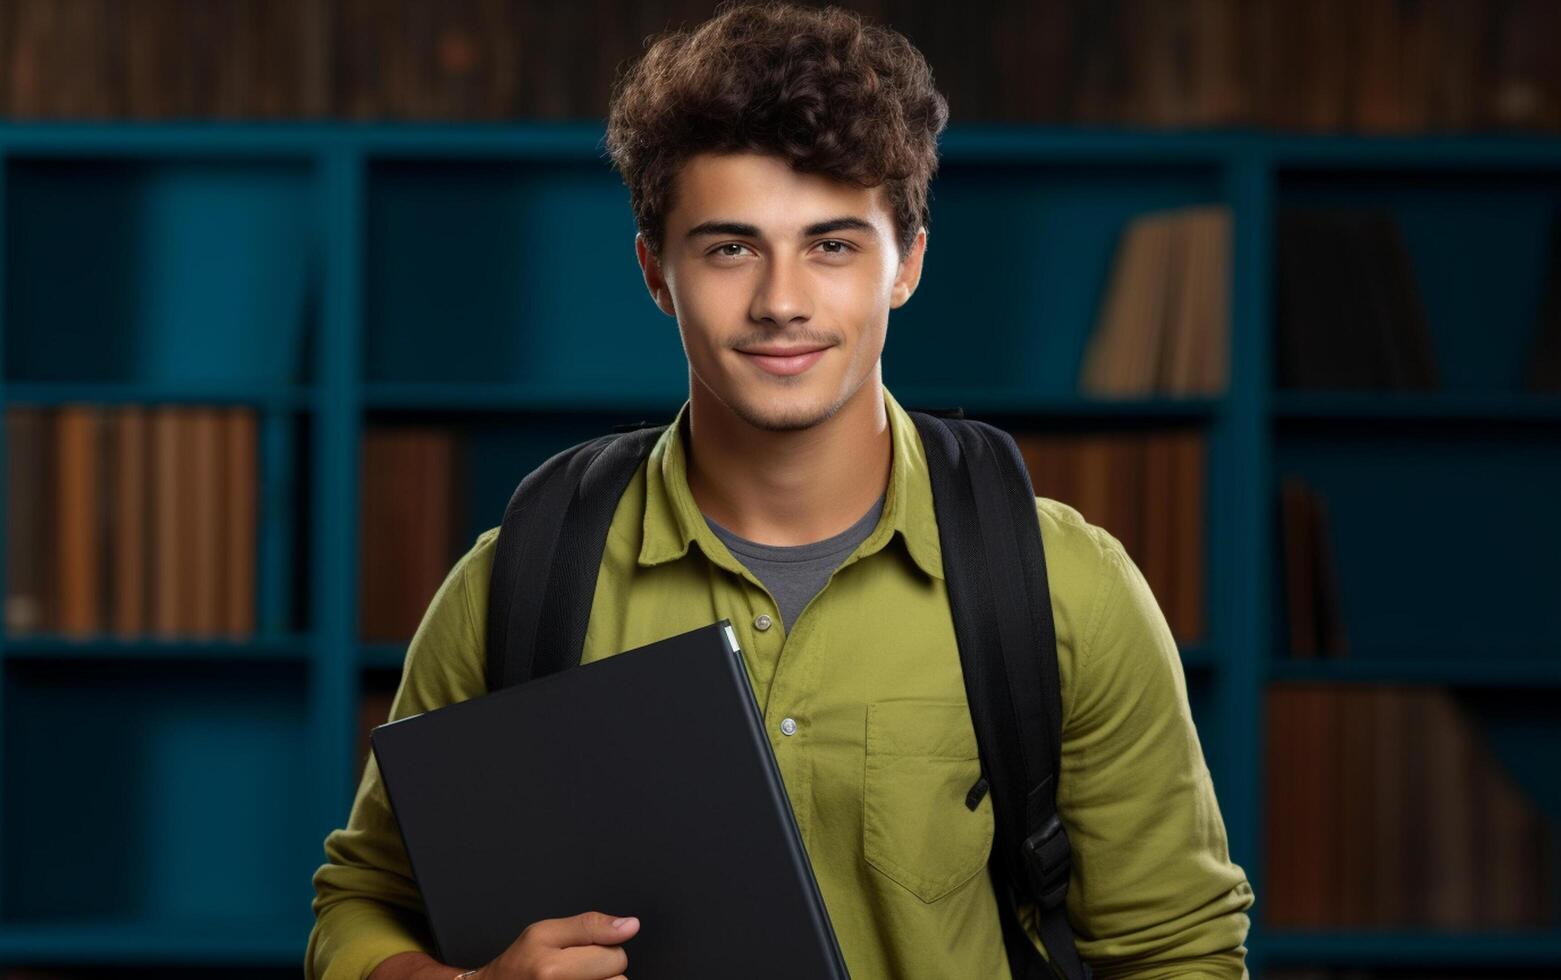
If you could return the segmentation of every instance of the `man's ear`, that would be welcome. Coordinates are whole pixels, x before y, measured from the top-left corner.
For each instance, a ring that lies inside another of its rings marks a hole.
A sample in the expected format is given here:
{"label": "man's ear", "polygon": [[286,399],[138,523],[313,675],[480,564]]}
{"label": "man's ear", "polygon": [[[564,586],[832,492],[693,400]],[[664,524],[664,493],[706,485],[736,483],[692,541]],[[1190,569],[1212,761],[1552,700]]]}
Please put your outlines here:
{"label": "man's ear", "polygon": [[921,227],[918,232],[909,251],[900,262],[899,269],[891,291],[891,308],[897,308],[907,302],[917,287],[921,274],[927,236],[926,227]]}
{"label": "man's ear", "polygon": [[659,261],[647,244],[642,232],[637,232],[635,238],[636,255],[642,270],[642,274],[648,290],[657,306],[668,316],[676,317],[670,290],[662,273]]}

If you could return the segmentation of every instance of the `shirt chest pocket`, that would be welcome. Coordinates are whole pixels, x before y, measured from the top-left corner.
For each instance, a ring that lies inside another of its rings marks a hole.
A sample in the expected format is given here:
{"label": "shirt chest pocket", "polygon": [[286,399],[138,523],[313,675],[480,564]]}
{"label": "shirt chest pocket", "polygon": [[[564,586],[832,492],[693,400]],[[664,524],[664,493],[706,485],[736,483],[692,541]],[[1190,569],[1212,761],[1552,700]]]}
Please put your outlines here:
{"label": "shirt chest pocket", "polygon": [[983,795],[974,811],[966,806],[966,795],[982,774],[967,704],[961,701],[924,701],[880,701],[868,705],[863,800],[863,853],[868,865],[929,904],[949,894],[987,867],[994,830],[990,794]]}

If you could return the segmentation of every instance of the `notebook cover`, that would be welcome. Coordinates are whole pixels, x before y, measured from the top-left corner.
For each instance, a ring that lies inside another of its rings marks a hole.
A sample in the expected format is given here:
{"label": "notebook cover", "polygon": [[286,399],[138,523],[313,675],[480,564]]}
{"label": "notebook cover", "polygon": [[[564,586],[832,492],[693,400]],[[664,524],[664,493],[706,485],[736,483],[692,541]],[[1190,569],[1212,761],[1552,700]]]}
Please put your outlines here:
{"label": "notebook cover", "polygon": [[640,917],[641,929],[624,945],[635,980],[725,978],[846,978],[846,970],[794,818],[729,621],[723,620],[621,654],[375,728],[371,738],[443,963],[464,968],[481,967],[507,948],[530,922],[592,911]]}

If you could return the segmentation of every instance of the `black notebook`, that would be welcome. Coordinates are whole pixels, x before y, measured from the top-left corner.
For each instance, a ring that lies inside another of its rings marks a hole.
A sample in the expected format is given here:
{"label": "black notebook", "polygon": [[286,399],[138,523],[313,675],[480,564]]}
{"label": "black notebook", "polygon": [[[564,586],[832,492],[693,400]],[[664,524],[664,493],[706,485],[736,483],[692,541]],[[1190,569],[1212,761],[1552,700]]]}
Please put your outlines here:
{"label": "black notebook", "polygon": [[641,919],[640,930],[623,945],[635,980],[727,980],[731,978],[846,978],[848,974],[799,834],[730,623],[724,620],[598,661],[377,727],[372,744],[422,897],[441,963],[468,969],[485,965],[507,948],[530,922],[593,910]]}

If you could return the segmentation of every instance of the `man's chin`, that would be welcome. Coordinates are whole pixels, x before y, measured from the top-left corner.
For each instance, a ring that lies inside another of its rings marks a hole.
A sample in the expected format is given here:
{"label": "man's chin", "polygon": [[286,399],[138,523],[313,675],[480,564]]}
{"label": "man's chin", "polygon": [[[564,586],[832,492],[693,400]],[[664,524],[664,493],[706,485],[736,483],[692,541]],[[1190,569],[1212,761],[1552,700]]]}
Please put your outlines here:
{"label": "man's chin", "polygon": [[766,403],[755,404],[744,400],[734,400],[728,403],[735,415],[748,425],[758,430],[770,432],[792,432],[810,429],[828,420],[838,411],[839,405],[822,402],[815,397],[804,397],[799,392],[796,398],[781,397]]}

